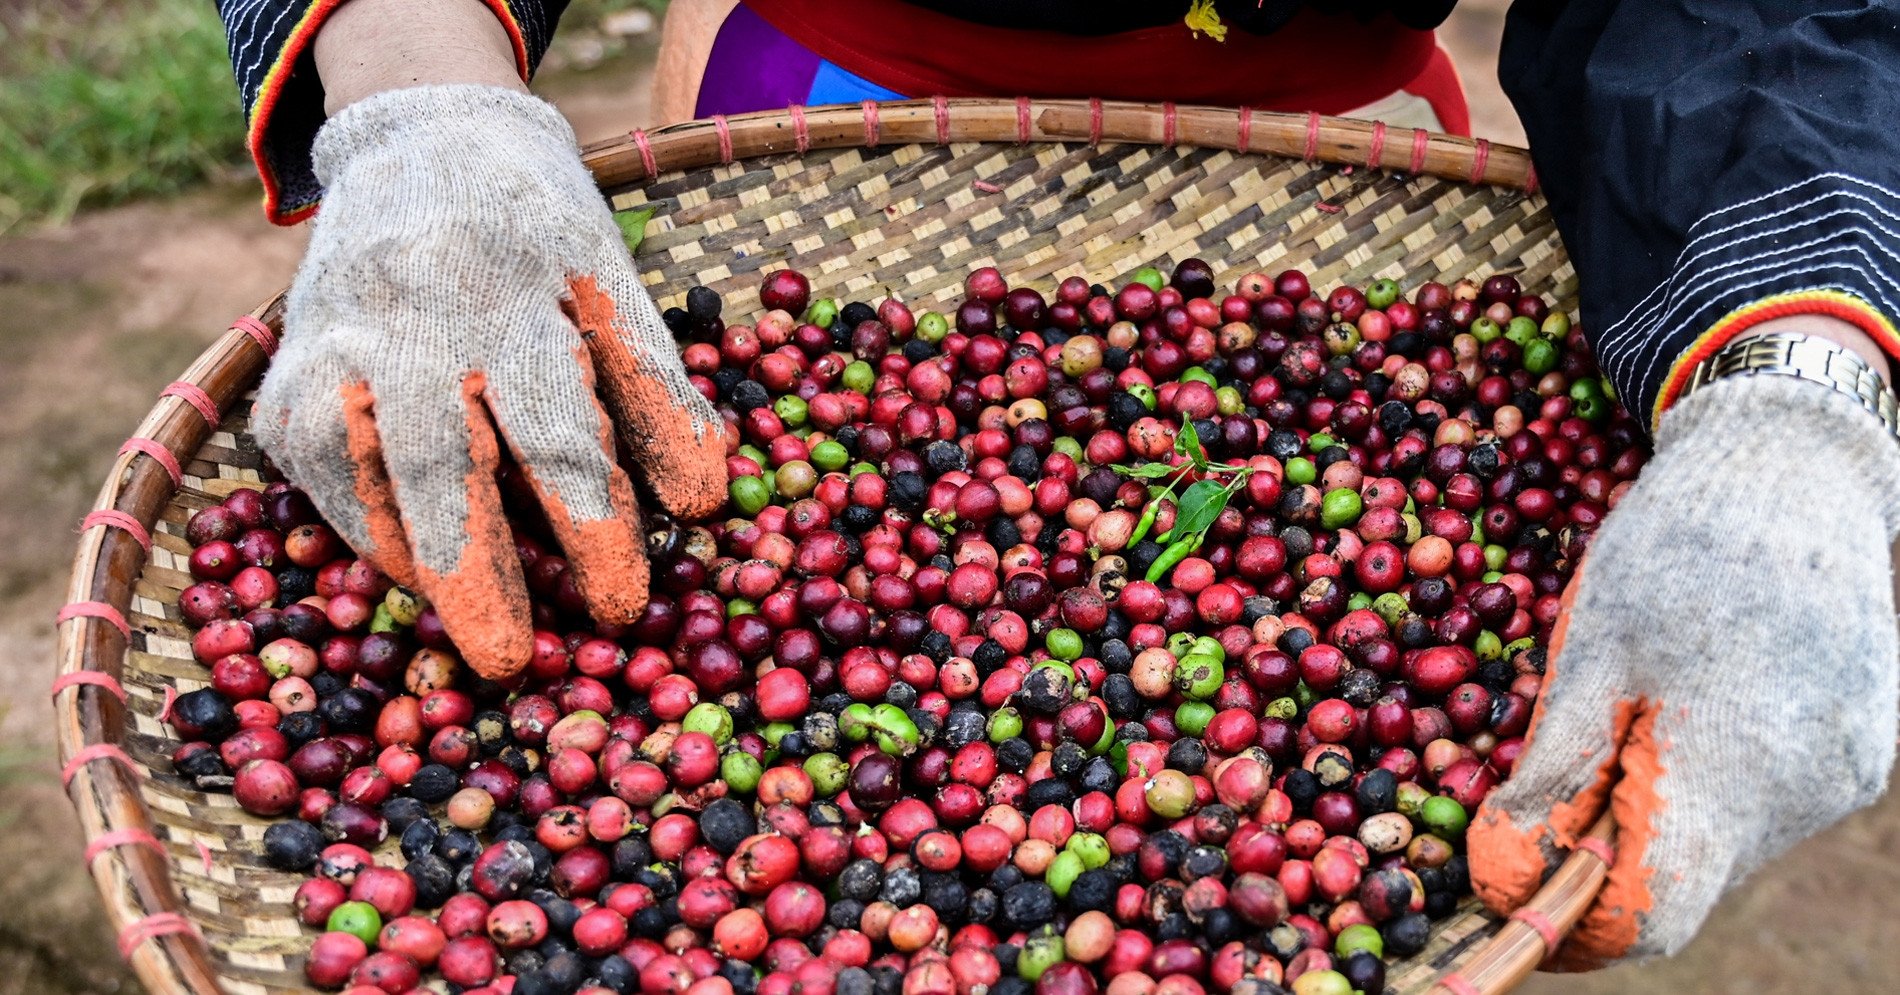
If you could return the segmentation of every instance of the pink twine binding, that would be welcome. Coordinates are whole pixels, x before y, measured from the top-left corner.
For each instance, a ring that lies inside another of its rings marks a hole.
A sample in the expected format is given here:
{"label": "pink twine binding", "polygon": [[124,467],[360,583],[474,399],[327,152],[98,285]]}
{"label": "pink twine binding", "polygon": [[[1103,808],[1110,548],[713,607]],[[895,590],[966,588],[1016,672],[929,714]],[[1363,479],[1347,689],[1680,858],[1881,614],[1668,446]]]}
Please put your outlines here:
{"label": "pink twine binding", "polygon": [[122,704],[128,702],[128,694],[118,680],[105,672],[93,670],[79,670],[60,675],[51,684],[51,695],[55,697],[67,689],[84,686],[96,686],[115,696]]}
{"label": "pink twine binding", "polygon": [[1242,154],[1248,154],[1250,144],[1253,110],[1250,106],[1241,106],[1239,112],[1237,151]]}
{"label": "pink twine binding", "polygon": [[1572,849],[1589,853],[1596,857],[1607,867],[1613,867],[1615,863],[1615,851],[1611,844],[1594,837],[1586,837],[1576,843]]}
{"label": "pink twine binding", "polygon": [[151,457],[165,469],[175,486],[183,485],[183,477],[181,464],[173,453],[161,443],[147,437],[132,437],[120,449],[118,454],[139,453]]}
{"label": "pink twine binding", "polygon": [[1424,129],[1414,129],[1412,152],[1408,173],[1416,174],[1421,173],[1424,165],[1429,139],[1429,132]]}
{"label": "pink twine binding", "polygon": [[61,771],[61,781],[63,786],[68,786],[81,768],[94,761],[102,759],[110,759],[121,763],[137,779],[143,779],[145,774],[135,761],[118,746],[108,743],[96,743],[83,748],[75,753]]}
{"label": "pink twine binding", "polygon": [[1470,181],[1474,184],[1480,184],[1484,182],[1484,174],[1490,152],[1490,143],[1484,139],[1477,139]]}
{"label": "pink twine binding", "polygon": [[56,614],[56,624],[62,624],[75,618],[96,618],[104,620],[112,625],[128,638],[130,634],[130,626],[122,612],[108,603],[96,601],[72,602],[62,607]]}
{"label": "pink twine binding", "polygon": [[1525,190],[1527,194],[1534,194],[1538,188],[1538,178],[1534,165],[1527,167],[1527,173],[1525,183]]}
{"label": "pink twine binding", "polygon": [[1163,145],[1173,147],[1176,143],[1176,106],[1171,102],[1163,102],[1162,106],[1163,114]]}
{"label": "pink twine binding", "polygon": [[178,912],[164,912],[151,915],[127,924],[119,933],[117,939],[117,948],[122,959],[129,960],[138,947],[150,940],[164,936],[185,933],[199,935],[198,928],[188,919]]}
{"label": "pink twine binding", "polygon": [[864,143],[866,147],[876,149],[879,145],[879,111],[878,102],[871,100],[865,100],[861,102],[864,125]]}
{"label": "pink twine binding", "polygon": [[1541,912],[1530,908],[1521,908],[1510,914],[1509,919],[1525,924],[1536,931],[1544,943],[1547,952],[1554,951],[1560,943],[1561,937],[1553,922]]}
{"label": "pink twine binding", "polygon": [[1090,112],[1090,123],[1089,142],[1091,146],[1099,145],[1102,133],[1104,112],[1102,99],[1098,98],[1091,98],[1089,102]]}
{"label": "pink twine binding", "polygon": [[252,316],[244,315],[236,319],[231,326],[232,329],[243,331],[257,343],[267,356],[273,356],[277,349],[277,337],[267,324]]}
{"label": "pink twine binding", "polygon": [[149,553],[154,542],[149,531],[134,517],[127,513],[114,509],[98,509],[89,513],[82,519],[81,528],[82,532],[96,526],[116,527],[128,533]]}
{"label": "pink twine binding", "polygon": [[1375,169],[1380,168],[1387,127],[1384,121],[1375,121],[1373,133],[1370,144],[1367,163],[1368,167]]}
{"label": "pink twine binding", "polygon": [[160,397],[177,397],[196,409],[211,427],[216,428],[221,419],[216,405],[208,394],[197,385],[184,381],[174,381],[160,392]]}
{"label": "pink twine binding", "polygon": [[806,119],[804,106],[799,104],[792,104],[788,106],[788,111],[793,123],[795,146],[800,155],[806,154],[810,147],[810,134]]}
{"label": "pink twine binding", "polygon": [[1015,99],[1017,122],[1017,136],[1019,144],[1027,144],[1030,138],[1031,126],[1031,108],[1030,99],[1026,96],[1020,96]]}
{"label": "pink twine binding", "polygon": [[103,833],[89,842],[84,851],[84,860],[88,865],[99,855],[109,849],[120,846],[131,845],[148,846],[163,857],[165,853],[162,843],[150,833],[138,828],[122,828]]}
{"label": "pink twine binding", "polygon": [[1305,138],[1305,144],[1302,158],[1306,161],[1310,162],[1317,158],[1321,116],[1316,112],[1309,112]]}
{"label": "pink twine binding", "polygon": [[1438,984],[1456,995],[1483,995],[1483,993],[1470,982],[1457,973],[1451,973],[1439,979]]}
{"label": "pink twine binding", "polygon": [[718,141],[720,160],[722,164],[730,164],[733,159],[733,149],[729,126],[725,114],[714,114],[712,118]]}
{"label": "pink twine binding", "polygon": [[658,176],[658,167],[648,139],[644,131],[637,128],[630,132],[630,138],[634,142],[642,163],[646,178],[652,178]]}
{"label": "pink twine binding", "polygon": [[933,113],[935,125],[936,138],[939,145],[949,145],[949,111],[947,98],[943,95],[939,94],[932,97]]}

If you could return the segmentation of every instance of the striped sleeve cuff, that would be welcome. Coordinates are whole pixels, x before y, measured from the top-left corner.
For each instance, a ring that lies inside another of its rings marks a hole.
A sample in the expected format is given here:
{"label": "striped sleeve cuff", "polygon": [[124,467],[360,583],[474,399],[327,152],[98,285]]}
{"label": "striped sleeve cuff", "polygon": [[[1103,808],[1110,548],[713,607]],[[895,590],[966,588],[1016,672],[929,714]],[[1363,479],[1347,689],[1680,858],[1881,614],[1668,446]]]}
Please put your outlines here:
{"label": "striped sleeve cuff", "polygon": [[[219,0],[220,14],[225,24],[233,67],[248,119],[247,144],[264,188],[264,208],[271,221],[284,226],[298,223],[313,214],[323,192],[312,170],[311,154],[316,132],[324,122],[323,93],[309,51],[320,28],[343,0]],[[519,73],[527,80],[544,52],[554,26],[542,0],[481,0],[495,13],[510,37]]]}
{"label": "striped sleeve cuff", "polygon": [[1649,411],[1652,425],[1679,393],[1694,365],[1754,326],[1773,318],[1814,313],[1846,320],[1866,331],[1891,355],[1900,360],[1900,336],[1889,316],[1900,313],[1900,195],[1882,186],[1842,173],[1820,175],[1710,214],[1694,225],[1669,277],[1595,338],[1600,367],[1632,411]]}

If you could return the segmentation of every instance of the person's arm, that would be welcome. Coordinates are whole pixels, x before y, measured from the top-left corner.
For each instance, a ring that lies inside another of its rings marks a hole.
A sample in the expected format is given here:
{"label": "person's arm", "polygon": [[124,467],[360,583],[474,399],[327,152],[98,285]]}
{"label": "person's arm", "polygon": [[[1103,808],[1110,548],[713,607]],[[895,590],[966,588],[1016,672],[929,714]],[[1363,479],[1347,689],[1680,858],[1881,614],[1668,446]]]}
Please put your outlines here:
{"label": "person's arm", "polygon": [[[274,222],[291,225],[308,217],[323,193],[311,168],[311,150],[316,132],[329,114],[378,88],[409,83],[479,83],[518,87],[531,76],[543,55],[567,0],[218,0],[248,128],[247,143],[264,184],[266,213]],[[348,46],[319,40],[334,34],[352,38]],[[508,71],[498,69],[503,57]]]}
{"label": "person's arm", "polygon": [[1778,373],[1720,379],[1686,392],[1691,370],[1729,342],[1785,331],[1837,342],[1884,377],[1900,347],[1900,130],[1900,3],[1561,2],[1518,0],[1508,22],[1499,75],[1523,118],[1541,179],[1580,280],[1584,322],[1600,365],[1627,406],[1656,430],[1656,455],[1592,540],[1553,636],[1544,688],[1513,775],[1482,806],[1467,835],[1474,888],[1500,914],[1525,903],[1549,869],[1608,810],[1618,827],[1608,882],[1555,959],[1569,969],[1677,952],[1695,934],[1720,896],[1769,859],[1881,795],[1894,760],[1898,657],[1889,545],[1900,526],[1900,440],[1852,395]]}
{"label": "person's arm", "polygon": [[605,198],[582,162],[573,131],[555,107],[527,93],[518,14],[532,9],[550,20],[560,4],[488,4],[470,0],[355,0],[304,8],[299,32],[277,58],[303,67],[300,110],[289,117],[269,82],[251,111],[272,192],[273,164],[301,178],[301,199],[269,200],[284,221],[321,203],[304,261],[285,301],[284,337],[258,391],[250,425],[259,444],[360,556],[428,600],[465,661],[484,678],[508,681],[526,667],[535,640],[521,557],[496,477],[510,460],[539,506],[569,576],[596,622],[626,625],[645,609],[649,575],[641,503],[681,518],[704,517],[725,501],[727,431],[713,405],[691,385],[671,335],[643,286]]}
{"label": "person's arm", "polygon": [[1900,347],[1892,322],[1900,313],[1900,133],[1900,5],[1862,2],[1729,3],[1565,3],[1521,0],[1511,9],[1498,75],[1521,115],[1544,189],[1583,285],[1583,320],[1603,367],[1629,408],[1649,423],[1673,401],[1693,358],[1750,329],[1723,320],[1747,306],[1814,290],[1839,292],[1859,311],[1853,322],[1809,320],[1805,330],[1843,341],[1883,372]]}

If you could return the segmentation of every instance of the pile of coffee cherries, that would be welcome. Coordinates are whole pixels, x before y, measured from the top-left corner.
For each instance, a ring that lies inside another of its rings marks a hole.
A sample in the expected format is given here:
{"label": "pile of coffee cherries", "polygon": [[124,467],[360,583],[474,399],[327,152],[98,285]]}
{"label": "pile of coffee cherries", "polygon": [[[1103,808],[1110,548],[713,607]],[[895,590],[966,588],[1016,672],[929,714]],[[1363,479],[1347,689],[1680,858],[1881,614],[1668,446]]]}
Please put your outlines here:
{"label": "pile of coffee cherries", "polygon": [[469,995],[660,992],[700,995],[1091,995],[1382,991],[1387,960],[1415,954],[1469,893],[1462,835],[1474,809],[1519,757],[1561,592],[1593,533],[1645,459],[1639,428],[1610,398],[1578,330],[1510,276],[1402,291],[1392,280],[1316,293],[1303,273],[1247,274],[1222,296],[1206,263],[1190,259],[1110,289],[1070,277],[1049,296],[978,269],[953,315],[816,298],[796,271],[768,274],[752,324],[726,323],[718,295],[697,287],[668,315],[694,383],[731,424],[729,505],[711,522],[649,520],[654,591],[633,624],[595,624],[518,471],[502,472],[537,630],[525,673],[504,687],[465,669],[431,607],[354,556],[290,483],[240,490],[189,520],[193,584],[180,598],[208,684],[175,699],[176,773],[272,822],[262,840],[272,866],[305,875],[294,913],[317,933],[304,967],[313,986],[399,993],[439,982]]}

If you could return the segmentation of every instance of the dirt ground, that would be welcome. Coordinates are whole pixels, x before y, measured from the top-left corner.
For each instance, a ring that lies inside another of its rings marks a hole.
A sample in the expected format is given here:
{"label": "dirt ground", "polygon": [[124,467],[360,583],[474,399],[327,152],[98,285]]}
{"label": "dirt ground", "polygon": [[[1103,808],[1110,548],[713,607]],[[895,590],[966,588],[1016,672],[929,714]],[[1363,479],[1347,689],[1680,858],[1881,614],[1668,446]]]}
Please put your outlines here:
{"label": "dirt ground", "polygon": [[[302,248],[304,231],[274,229],[261,219],[252,187],[239,187],[91,214],[64,229],[0,241],[0,508],[0,745],[0,904],[0,993],[133,991],[137,987],[114,959],[66,800],[58,787],[49,736],[50,620],[62,596],[78,518],[90,503],[115,449],[162,389],[229,321],[288,280]],[[1892,798],[1801,847],[1731,896],[1688,952],[1669,962],[1575,978],[1541,977],[1523,990],[1532,995],[1577,995],[1618,992],[1881,991],[1900,968],[1889,919],[1892,896],[1900,890],[1900,801]],[[632,62],[550,82],[547,89],[573,119],[583,140],[644,123],[647,75]],[[1485,54],[1495,42],[1502,2],[1464,4],[1443,36],[1465,69],[1480,135],[1520,143],[1522,131],[1492,81]]]}

